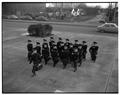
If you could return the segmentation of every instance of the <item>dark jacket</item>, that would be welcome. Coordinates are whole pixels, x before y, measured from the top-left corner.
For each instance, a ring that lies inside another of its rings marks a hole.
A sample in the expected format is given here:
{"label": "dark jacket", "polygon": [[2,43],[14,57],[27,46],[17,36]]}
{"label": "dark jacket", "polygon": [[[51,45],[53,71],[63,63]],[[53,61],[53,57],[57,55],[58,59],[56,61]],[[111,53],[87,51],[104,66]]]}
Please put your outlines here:
{"label": "dark jacket", "polygon": [[57,58],[58,56],[58,50],[56,49],[52,49],[51,51],[51,55],[53,58]]}
{"label": "dark jacket", "polygon": [[27,50],[29,51],[33,51],[33,44],[27,44]]}
{"label": "dark jacket", "polygon": [[69,49],[65,49],[67,50],[62,50],[61,54],[61,58],[64,59],[68,59],[69,57]]}
{"label": "dark jacket", "polygon": [[39,64],[40,60],[40,55],[37,53],[33,53],[31,57],[30,63],[34,62],[32,63],[35,65]]}
{"label": "dark jacket", "polygon": [[90,53],[94,55],[97,55],[98,49],[100,47],[96,46],[91,46],[89,50]]}
{"label": "dark jacket", "polygon": [[37,46],[33,49],[37,50],[37,54],[38,52],[41,56],[41,47],[39,46]]}
{"label": "dark jacket", "polygon": [[[47,43],[43,43],[42,48],[42,56],[47,56],[48,58],[49,54],[49,48]],[[44,46],[47,45],[47,47]]]}
{"label": "dark jacket", "polygon": [[83,53],[86,53],[87,51],[87,45],[82,45],[82,49]]}

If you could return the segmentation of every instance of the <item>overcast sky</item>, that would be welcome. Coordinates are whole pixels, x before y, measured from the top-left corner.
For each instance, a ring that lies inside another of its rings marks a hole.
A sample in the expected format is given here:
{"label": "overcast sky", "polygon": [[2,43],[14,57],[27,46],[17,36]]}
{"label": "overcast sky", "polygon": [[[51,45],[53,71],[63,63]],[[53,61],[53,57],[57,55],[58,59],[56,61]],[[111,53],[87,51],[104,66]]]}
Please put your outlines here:
{"label": "overcast sky", "polygon": [[[86,3],[86,5],[90,6],[94,6],[92,7],[97,6],[101,6],[101,8],[107,8],[109,4],[110,3]],[[53,6],[51,4],[47,3],[46,6],[50,6],[48,5]]]}
{"label": "overcast sky", "polygon": [[100,8],[107,8],[109,4],[110,3],[85,3],[89,6],[96,6],[97,5],[102,7]]}

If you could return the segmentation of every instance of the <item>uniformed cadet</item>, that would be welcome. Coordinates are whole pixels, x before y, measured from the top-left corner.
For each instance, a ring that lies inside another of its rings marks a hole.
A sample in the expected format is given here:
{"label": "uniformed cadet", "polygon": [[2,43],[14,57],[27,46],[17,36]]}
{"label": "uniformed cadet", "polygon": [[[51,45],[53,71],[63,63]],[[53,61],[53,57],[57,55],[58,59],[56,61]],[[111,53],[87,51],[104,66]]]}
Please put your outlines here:
{"label": "uniformed cadet", "polygon": [[70,43],[69,53],[70,51],[69,55],[70,53],[70,62],[72,66],[73,58],[72,54],[73,52],[73,45],[74,44]]}
{"label": "uniformed cadet", "polygon": [[87,48],[86,41],[83,41],[82,44],[82,58],[85,59],[86,59]]}
{"label": "uniformed cadet", "polygon": [[53,67],[55,67],[59,60],[58,58],[59,58],[58,50],[57,49],[57,45],[54,44],[52,50],[51,49],[51,54],[53,62]]}
{"label": "uniformed cadet", "polygon": [[53,46],[54,41],[55,42],[53,37],[50,37],[50,41],[49,43],[50,49],[50,53]]}
{"label": "uniformed cadet", "polygon": [[41,55],[41,47],[39,42],[36,42],[36,47],[33,49],[37,50],[37,53]]}
{"label": "uniformed cadet", "polygon": [[82,46],[81,43],[78,47],[78,58],[79,66],[81,66],[82,62]]}
{"label": "uniformed cadet", "polygon": [[96,61],[96,57],[98,50],[99,47],[97,46],[97,42],[93,42],[93,44],[90,48],[89,50],[91,57],[92,61],[96,62],[94,61]]}
{"label": "uniformed cadet", "polygon": [[61,42],[58,50],[59,56],[61,60],[62,58],[62,53],[64,49],[64,42]]}
{"label": "uniformed cadet", "polygon": [[70,44],[69,39],[66,39],[66,43],[65,41],[64,46],[66,45],[68,48],[69,49],[70,48]]}
{"label": "uniformed cadet", "polygon": [[79,52],[78,54],[78,48],[74,48],[72,53],[73,59],[74,73],[77,69],[77,64]]}
{"label": "uniformed cadet", "polygon": [[59,37],[59,41],[57,43],[57,47],[59,53],[60,51],[61,43],[63,43],[62,39],[63,38]]}
{"label": "uniformed cadet", "polygon": [[39,42],[36,42],[36,47],[34,48],[40,56],[40,62],[41,60],[41,47]]}
{"label": "uniformed cadet", "polygon": [[74,46],[72,47],[77,48],[78,48],[79,44],[78,40],[75,40]]}
{"label": "uniformed cadet", "polygon": [[42,50],[42,55],[44,59],[45,63],[45,66],[49,60],[49,49],[48,44],[46,39],[43,39]]}
{"label": "uniformed cadet", "polygon": [[63,65],[63,69],[65,69],[69,61],[69,50],[67,46],[64,46],[64,48],[61,53],[61,58]]}
{"label": "uniformed cadet", "polygon": [[32,53],[33,53],[33,45],[31,40],[28,40],[27,48],[28,52],[27,58],[28,56],[28,61],[30,61]]}
{"label": "uniformed cadet", "polygon": [[[34,77],[36,75],[36,71],[40,70],[39,69],[39,67],[38,67],[40,63],[40,59],[39,61],[40,57],[40,56],[37,52],[37,50],[34,50],[33,54],[31,55],[30,64],[33,62],[33,67],[32,72]],[[42,66],[42,65],[41,64],[41,66]]]}

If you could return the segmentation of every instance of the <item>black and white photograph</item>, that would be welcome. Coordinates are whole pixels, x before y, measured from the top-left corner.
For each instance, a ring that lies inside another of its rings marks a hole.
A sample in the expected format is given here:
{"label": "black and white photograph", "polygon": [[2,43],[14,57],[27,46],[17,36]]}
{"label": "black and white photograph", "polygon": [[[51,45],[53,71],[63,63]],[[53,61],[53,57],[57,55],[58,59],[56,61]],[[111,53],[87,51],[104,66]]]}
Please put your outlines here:
{"label": "black and white photograph", "polygon": [[118,2],[107,2],[102,2],[1,2],[2,8],[2,12],[1,16],[2,18],[1,23],[2,29],[1,31],[2,37],[2,92],[3,94],[10,93],[51,93],[56,94],[73,93],[77,94],[92,93],[118,93],[119,84],[118,83],[118,8]]}

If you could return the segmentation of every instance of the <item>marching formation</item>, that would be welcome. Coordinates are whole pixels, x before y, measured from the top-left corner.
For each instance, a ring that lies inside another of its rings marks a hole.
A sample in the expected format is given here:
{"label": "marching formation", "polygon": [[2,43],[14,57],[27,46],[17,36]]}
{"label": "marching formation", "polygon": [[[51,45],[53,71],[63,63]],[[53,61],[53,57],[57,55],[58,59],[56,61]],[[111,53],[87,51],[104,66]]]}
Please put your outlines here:
{"label": "marching formation", "polygon": [[[46,66],[48,62],[48,61],[52,59],[53,63],[53,67],[55,67],[60,60],[63,64],[63,69],[65,69],[67,65],[67,64],[71,64],[71,65],[74,69],[74,73],[77,69],[77,66],[81,66],[83,61],[86,59],[87,50],[88,46],[87,47],[86,41],[82,41],[82,44],[80,44],[78,40],[74,40],[76,41],[73,43],[70,42],[69,39],[66,39],[66,42],[63,42],[62,38],[59,38],[59,41],[57,43],[55,42],[53,37],[50,37],[50,39],[49,44],[46,39],[43,39],[43,43],[41,47],[41,44],[38,42],[36,42],[36,46],[34,48],[31,40],[28,40],[27,48],[28,52],[28,61],[31,63],[29,64],[33,63],[33,67],[32,72],[34,77],[36,75],[36,71],[40,70],[43,66],[41,63],[43,58]],[[98,48],[97,43],[98,42],[93,42],[90,48],[89,47],[90,56],[91,54],[91,59],[94,63],[96,60],[96,58],[99,46]]]}

